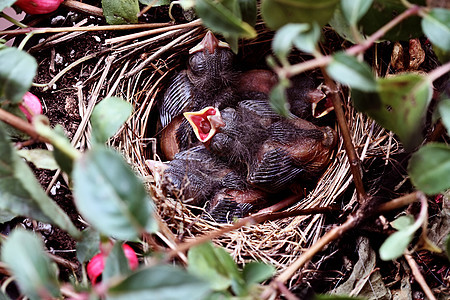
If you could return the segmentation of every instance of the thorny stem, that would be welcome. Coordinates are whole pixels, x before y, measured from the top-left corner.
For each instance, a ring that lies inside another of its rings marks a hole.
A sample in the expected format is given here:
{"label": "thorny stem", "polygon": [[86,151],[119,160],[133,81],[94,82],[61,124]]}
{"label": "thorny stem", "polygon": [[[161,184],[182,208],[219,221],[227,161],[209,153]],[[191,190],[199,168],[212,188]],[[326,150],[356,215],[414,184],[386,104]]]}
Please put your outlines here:
{"label": "thorny stem", "polygon": [[[418,14],[422,8],[416,5],[413,5],[386,24],[372,35],[366,39],[363,43],[355,45],[346,50],[345,53],[354,56],[365,51],[371,47],[375,42],[383,36],[391,29],[408,17]],[[323,67],[329,64],[332,59],[332,55],[327,55],[329,56],[324,56],[301,63],[290,66],[286,68],[280,68],[282,67],[275,68],[276,73],[278,74],[280,78],[288,78],[312,69]]]}
{"label": "thorny stem", "polygon": [[[339,226],[334,227],[302,254],[298,257],[296,261],[291,265],[270,283],[269,288],[262,294],[262,299],[267,299],[277,293],[278,286],[278,282],[284,283],[288,280],[314,256],[328,244],[356,226],[363,218],[368,217],[368,215],[363,215],[359,209],[354,215],[349,216],[346,222]],[[385,204],[383,209],[397,207],[398,203],[406,204],[415,197],[416,202],[419,198],[422,202],[425,196],[422,192],[421,192],[416,192],[391,201]]]}
{"label": "thorny stem", "polygon": [[324,77],[326,85],[330,88],[331,92],[331,98],[334,108],[336,116],[337,121],[344,141],[344,146],[350,163],[350,167],[358,196],[358,200],[360,204],[364,203],[367,197],[364,187],[362,179],[361,162],[357,154],[353,144],[351,135],[349,130],[344,111],[341,105],[343,105],[338,93],[338,90],[333,80],[331,80],[326,71],[325,68],[322,68],[322,73]]}
{"label": "thorny stem", "polygon": [[23,132],[27,134],[33,139],[42,142],[46,143],[50,143],[50,140],[38,134],[33,125],[24,120],[19,117],[0,108],[0,120]]}

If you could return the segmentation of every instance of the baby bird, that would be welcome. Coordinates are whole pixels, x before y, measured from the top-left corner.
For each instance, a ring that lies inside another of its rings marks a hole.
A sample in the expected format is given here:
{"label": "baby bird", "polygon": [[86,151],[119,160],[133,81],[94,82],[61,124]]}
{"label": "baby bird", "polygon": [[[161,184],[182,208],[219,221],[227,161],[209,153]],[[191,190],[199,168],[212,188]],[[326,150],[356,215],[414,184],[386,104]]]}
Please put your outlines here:
{"label": "baby bird", "polygon": [[230,167],[246,174],[246,180],[253,186],[268,192],[276,192],[288,187],[297,180],[310,181],[317,178],[329,162],[337,139],[335,131],[329,127],[319,127],[305,120],[299,118],[283,119],[273,111],[267,101],[261,100],[246,100],[240,102],[236,108],[227,108],[221,111],[216,108],[206,108],[200,112],[184,113],[186,117],[192,126],[197,137],[212,153],[227,162]]}
{"label": "baby bird", "polygon": [[167,164],[157,161],[147,160],[146,163],[150,169],[156,181],[161,182],[161,188],[165,194],[180,198],[186,203],[205,208],[204,218],[213,220],[221,223],[226,222],[230,222],[235,218],[243,217],[254,208],[259,206],[264,198],[265,193],[255,189],[248,185],[243,177],[214,155],[202,145],[201,145],[182,151],[175,155],[174,159]]}
{"label": "baby bird", "polygon": [[[308,120],[314,120],[314,118],[319,118],[327,114],[333,110],[331,102],[327,99],[325,94],[319,89],[315,87],[314,81],[308,76],[301,74],[290,79],[290,86],[286,90],[286,95],[290,108],[290,112],[296,116]],[[260,69],[255,69],[241,73],[238,78],[237,93],[248,99],[269,99],[270,92],[278,83],[278,78],[276,74],[270,70]]]}
{"label": "baby bird", "polygon": [[[207,106],[212,106],[222,108],[228,106],[233,106],[236,101],[236,97],[234,96],[235,86],[238,74],[234,68],[234,60],[235,56],[227,43],[220,41],[214,36],[212,32],[208,31],[200,43],[189,50],[189,55],[188,68],[175,75],[165,93],[160,106],[160,123],[163,128],[162,137],[162,149],[168,159],[172,159],[176,152],[187,149],[196,144],[196,139],[187,121],[183,118],[182,113],[186,111],[198,110]],[[164,143],[173,143],[165,146]]]}

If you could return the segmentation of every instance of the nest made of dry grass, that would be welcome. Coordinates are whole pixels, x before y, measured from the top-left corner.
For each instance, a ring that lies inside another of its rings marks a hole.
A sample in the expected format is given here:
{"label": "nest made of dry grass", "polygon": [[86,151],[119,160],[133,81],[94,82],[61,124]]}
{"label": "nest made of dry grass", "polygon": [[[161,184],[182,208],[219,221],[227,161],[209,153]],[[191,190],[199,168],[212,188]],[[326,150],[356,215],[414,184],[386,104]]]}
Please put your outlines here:
{"label": "nest made of dry grass", "polygon": [[[203,35],[204,29],[198,25],[184,30],[173,30],[148,38],[143,38],[137,42],[124,42],[113,45],[110,52],[104,55],[104,60],[99,61],[97,77],[106,76],[105,82],[92,83],[91,91],[95,91],[100,84],[100,94],[120,96],[130,102],[134,108],[133,115],[111,143],[118,148],[141,175],[149,182],[158,214],[173,234],[179,237],[192,238],[227,225],[214,223],[200,218],[192,213],[187,205],[183,204],[180,200],[164,197],[156,184],[152,180],[152,176],[145,163],[145,159],[158,159],[157,148],[157,134],[155,130],[158,116],[156,103],[163,93],[172,74],[185,63],[182,59],[191,47],[196,44]],[[322,215],[309,215],[282,219],[244,227],[217,238],[214,242],[228,250],[239,264],[252,260],[257,260],[272,264],[281,271],[291,264],[302,252],[306,248],[322,236],[327,228],[326,218]],[[352,198],[341,203],[344,192],[348,195],[352,180],[348,159],[341,138],[333,160],[314,189],[307,196],[288,209],[303,209],[317,207],[325,207],[335,204],[341,205],[343,209],[351,208],[356,199],[355,191]],[[341,95],[345,104],[346,118],[351,132],[354,145],[362,161],[382,160],[394,152],[399,150],[399,146],[389,133],[361,114],[357,113],[352,106],[348,93],[341,90]],[[265,29],[260,29],[257,41],[245,41],[245,43],[257,43],[271,38],[274,34]],[[178,39],[176,46],[166,47],[173,39]],[[110,70],[105,67],[108,59],[112,61]],[[139,69],[146,60],[146,68]]]}

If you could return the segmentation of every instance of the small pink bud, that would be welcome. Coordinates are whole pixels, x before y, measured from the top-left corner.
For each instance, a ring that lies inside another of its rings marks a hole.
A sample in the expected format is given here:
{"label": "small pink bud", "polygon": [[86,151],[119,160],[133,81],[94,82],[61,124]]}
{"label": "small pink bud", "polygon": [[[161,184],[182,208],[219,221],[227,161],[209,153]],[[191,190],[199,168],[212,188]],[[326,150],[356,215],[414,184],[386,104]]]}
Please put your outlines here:
{"label": "small pink bud", "polygon": [[43,14],[50,13],[56,10],[59,6],[64,0],[18,0],[14,3],[28,14]]}
{"label": "small pink bud", "polygon": [[23,101],[21,105],[20,103],[19,106],[20,110],[24,113],[30,123],[32,120],[33,115],[40,114],[43,112],[41,103],[38,97],[27,91],[23,97]]}
{"label": "small pink bud", "polygon": [[[104,263],[107,256],[103,253],[99,253],[93,257],[87,266],[87,274],[89,278],[94,285],[99,283],[99,277],[102,273],[104,269]],[[127,244],[122,244],[122,248],[127,259],[128,259],[129,267],[131,270],[135,270],[138,266],[138,259],[133,249]]]}

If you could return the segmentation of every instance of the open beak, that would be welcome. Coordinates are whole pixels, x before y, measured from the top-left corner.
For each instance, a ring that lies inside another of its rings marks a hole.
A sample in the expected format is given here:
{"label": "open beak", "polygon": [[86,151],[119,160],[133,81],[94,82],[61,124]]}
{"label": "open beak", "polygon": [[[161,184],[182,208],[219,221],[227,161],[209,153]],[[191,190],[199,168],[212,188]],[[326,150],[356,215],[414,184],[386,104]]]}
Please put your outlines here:
{"label": "open beak", "polygon": [[225,126],[225,124],[222,118],[218,109],[213,107],[208,107],[196,112],[185,112],[184,115],[192,127],[197,138],[203,143],[207,142],[214,136],[218,129]]}
{"label": "open beak", "polygon": [[208,31],[200,43],[195,46],[189,50],[189,54],[192,54],[196,52],[208,50],[210,54],[213,54],[217,48],[230,48],[229,44],[226,43],[217,39],[211,31]]}
{"label": "open beak", "polygon": [[311,104],[312,111],[312,115],[316,118],[318,118],[322,117],[326,115],[333,110],[334,110],[334,107],[330,99],[328,99],[324,93],[320,90],[316,89],[311,91],[308,94],[308,99]]}

